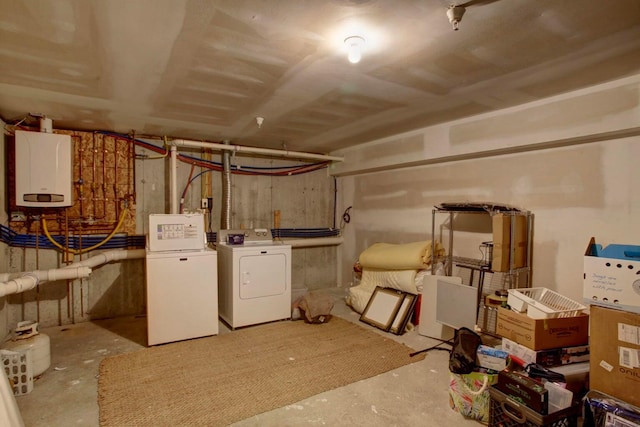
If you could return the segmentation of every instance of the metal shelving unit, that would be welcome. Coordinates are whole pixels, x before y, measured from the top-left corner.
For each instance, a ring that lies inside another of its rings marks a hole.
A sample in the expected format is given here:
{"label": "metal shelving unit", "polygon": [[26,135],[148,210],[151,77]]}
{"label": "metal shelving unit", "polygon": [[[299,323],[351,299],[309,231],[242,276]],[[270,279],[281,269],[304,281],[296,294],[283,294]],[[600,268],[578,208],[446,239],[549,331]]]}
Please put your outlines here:
{"label": "metal shelving unit", "polygon": [[[436,265],[440,262],[444,264],[445,274],[449,276],[453,275],[455,268],[457,275],[462,276],[464,284],[477,287],[477,325],[486,333],[495,333],[497,310],[495,306],[485,305],[485,297],[497,291],[503,291],[509,289],[531,287],[532,272],[531,268],[533,233],[533,221],[534,217],[531,212],[505,205],[470,203],[451,203],[435,206],[432,211],[432,253],[435,253],[435,244],[436,240],[443,242],[443,228],[441,228],[439,239],[436,238],[436,215],[448,215],[448,246],[445,246],[446,254],[442,257],[434,257],[432,264],[432,274],[435,274]],[[515,268],[515,250],[514,239],[510,237],[509,248],[509,267],[507,271],[492,271],[491,264],[490,246],[487,244],[487,252],[482,259],[453,256],[454,240],[454,219],[459,215],[487,215],[492,216],[499,213],[511,217],[510,224],[510,236],[514,236],[516,232],[516,216],[525,216],[526,232],[527,240],[525,262],[524,266]]]}

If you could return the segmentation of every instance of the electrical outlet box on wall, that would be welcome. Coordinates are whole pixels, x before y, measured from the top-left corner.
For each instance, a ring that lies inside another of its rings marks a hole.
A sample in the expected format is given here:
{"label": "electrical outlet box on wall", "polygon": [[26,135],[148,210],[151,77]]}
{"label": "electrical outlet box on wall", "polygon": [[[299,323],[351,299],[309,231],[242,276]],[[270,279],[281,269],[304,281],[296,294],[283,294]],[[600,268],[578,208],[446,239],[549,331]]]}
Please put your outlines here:
{"label": "electrical outlet box on wall", "polygon": [[15,131],[15,164],[16,206],[33,207],[65,207],[72,206],[73,171],[72,164],[73,150],[71,136],[39,132]]}

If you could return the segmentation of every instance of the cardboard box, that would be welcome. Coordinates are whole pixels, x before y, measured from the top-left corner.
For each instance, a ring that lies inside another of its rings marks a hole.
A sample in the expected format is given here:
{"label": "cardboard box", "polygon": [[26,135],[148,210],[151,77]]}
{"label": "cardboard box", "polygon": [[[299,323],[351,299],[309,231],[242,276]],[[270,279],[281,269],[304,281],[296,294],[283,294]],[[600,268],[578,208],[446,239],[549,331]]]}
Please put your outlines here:
{"label": "cardboard box", "polygon": [[483,345],[479,345],[476,353],[478,366],[495,371],[500,371],[506,368],[509,354],[506,351]]}
{"label": "cardboard box", "polygon": [[590,372],[590,388],[610,395],[636,406],[640,406],[640,334],[640,314],[606,308],[598,306],[591,306],[591,349]]}
{"label": "cardboard box", "polygon": [[[514,257],[514,262],[513,269],[525,267],[527,258],[527,242],[528,236],[527,217],[523,215],[515,215],[498,213],[492,216],[493,244],[491,270],[499,272],[503,272],[511,270],[510,259],[511,240],[513,239]],[[512,226],[513,221],[514,230],[513,237],[511,236]]]}
{"label": "cardboard box", "polygon": [[506,338],[502,338],[502,349],[510,354],[523,360],[526,364],[535,363],[547,367],[554,367],[574,363],[588,362],[590,359],[590,354],[589,345],[585,345],[541,350],[533,350]]}
{"label": "cardboard box", "polygon": [[640,313],[640,246],[626,245],[610,245],[603,247],[595,243],[595,238],[592,237],[585,253],[584,260],[584,273],[583,298],[585,303],[633,312]]}
{"label": "cardboard box", "polygon": [[501,336],[533,350],[541,350],[586,345],[589,341],[588,329],[589,325],[589,316],[585,314],[579,316],[562,318],[533,319],[524,314],[500,307],[498,311],[496,333]]}

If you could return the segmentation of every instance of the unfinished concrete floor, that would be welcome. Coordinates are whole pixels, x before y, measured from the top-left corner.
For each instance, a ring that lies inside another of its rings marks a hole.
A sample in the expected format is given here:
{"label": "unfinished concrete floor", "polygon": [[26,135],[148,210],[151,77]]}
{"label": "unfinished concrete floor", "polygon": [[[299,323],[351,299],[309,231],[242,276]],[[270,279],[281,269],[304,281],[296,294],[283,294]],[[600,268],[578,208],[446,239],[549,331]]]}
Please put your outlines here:
{"label": "unfinished concrete floor", "polygon": [[[477,422],[466,419],[448,407],[448,353],[444,351],[430,351],[424,360],[394,370],[378,376],[313,396],[302,401],[249,418],[232,425],[236,427],[263,426],[295,426],[310,425],[333,426],[446,426],[482,425]],[[45,329],[41,331],[51,337],[51,367],[35,382],[33,392],[24,396],[18,396],[17,400],[25,425],[29,427],[98,426],[97,381],[99,363],[104,357],[142,349],[146,342],[146,317],[126,317]],[[344,304],[344,288],[327,290],[335,299],[333,314],[385,335],[418,350],[437,345],[438,341],[421,336],[414,331],[398,336],[380,331],[359,321],[359,315]],[[220,333],[234,333],[221,323]]]}

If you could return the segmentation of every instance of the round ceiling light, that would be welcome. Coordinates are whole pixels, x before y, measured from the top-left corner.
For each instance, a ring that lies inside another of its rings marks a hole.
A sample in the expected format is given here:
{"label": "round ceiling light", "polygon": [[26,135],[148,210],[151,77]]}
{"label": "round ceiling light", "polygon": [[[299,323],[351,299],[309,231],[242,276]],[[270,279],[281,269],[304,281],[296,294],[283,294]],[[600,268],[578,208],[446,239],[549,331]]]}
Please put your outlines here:
{"label": "round ceiling light", "polygon": [[344,42],[347,48],[349,62],[355,64],[360,62],[365,42],[364,38],[359,36],[350,36],[345,39]]}

